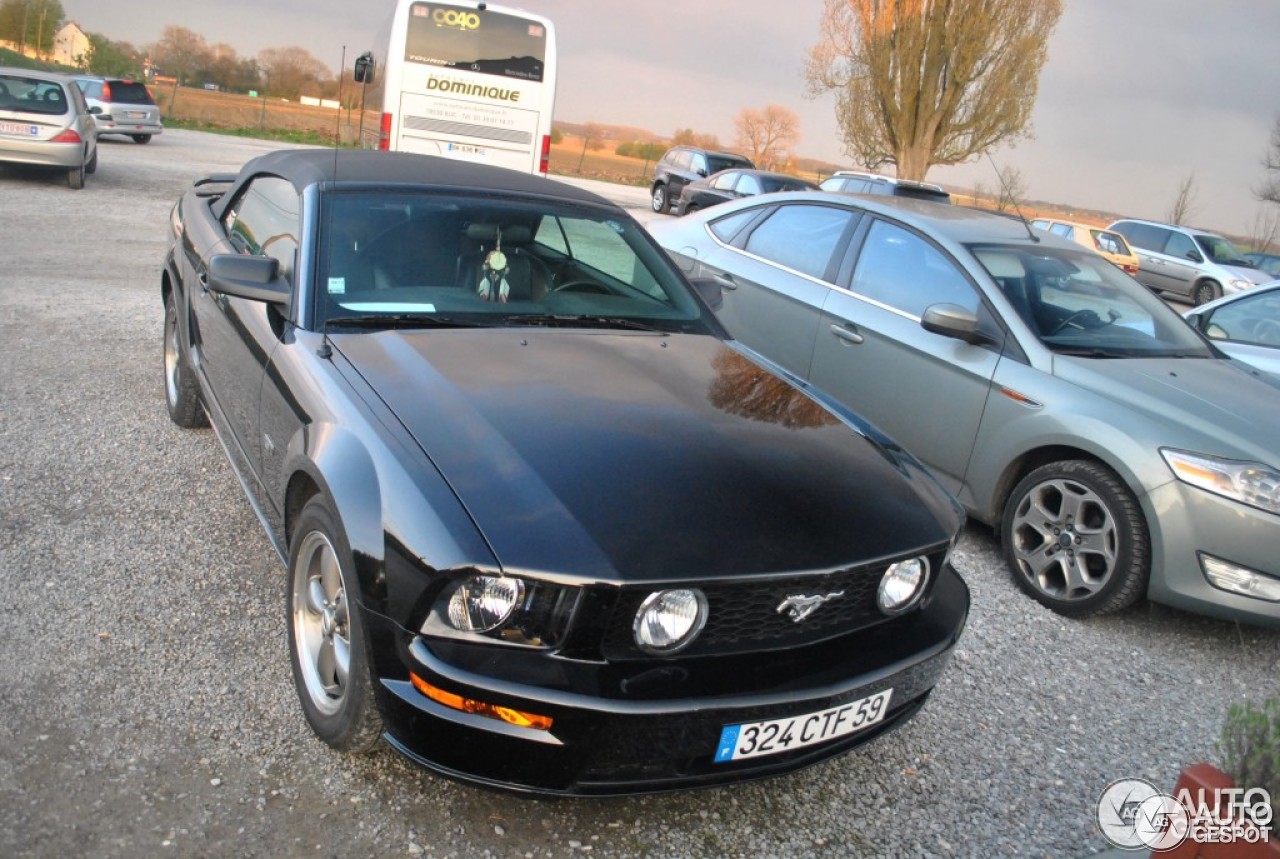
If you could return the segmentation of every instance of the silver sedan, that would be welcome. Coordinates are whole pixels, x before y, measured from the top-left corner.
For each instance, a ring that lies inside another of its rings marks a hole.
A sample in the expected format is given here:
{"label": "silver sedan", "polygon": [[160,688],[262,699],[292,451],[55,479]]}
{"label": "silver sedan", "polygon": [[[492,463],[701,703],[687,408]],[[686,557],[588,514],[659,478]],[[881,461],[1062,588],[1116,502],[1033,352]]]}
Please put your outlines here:
{"label": "silver sedan", "polygon": [[919,458],[962,500],[971,516],[998,529],[1015,580],[1036,600],[1063,614],[1080,616],[1118,610],[1143,597],[1209,614],[1280,627],[1280,391],[1259,373],[1225,357],[1163,302],[1111,264],[1065,240],[1034,232],[1017,220],[929,202],[813,193],[758,196],[650,227],[654,236],[710,296],[731,334],[825,395],[868,418]]}
{"label": "silver sedan", "polygon": [[1227,296],[1188,311],[1185,315],[1189,322],[1213,341],[1226,354],[1273,376],[1280,383],[1280,280]]}
{"label": "silver sedan", "polygon": [[0,67],[0,162],[58,169],[64,172],[69,186],[74,189],[83,188],[86,174],[95,172],[97,164],[97,131],[94,119],[79,88],[68,78],[56,74],[26,69]]}

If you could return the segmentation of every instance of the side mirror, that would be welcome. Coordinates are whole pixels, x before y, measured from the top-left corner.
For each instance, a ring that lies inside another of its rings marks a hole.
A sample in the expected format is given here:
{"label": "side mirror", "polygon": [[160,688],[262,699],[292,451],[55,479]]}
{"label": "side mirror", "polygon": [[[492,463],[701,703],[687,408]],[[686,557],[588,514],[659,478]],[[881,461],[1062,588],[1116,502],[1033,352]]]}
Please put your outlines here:
{"label": "side mirror", "polygon": [[717,311],[723,307],[723,293],[720,282],[713,278],[699,277],[690,279],[691,284],[699,295],[712,311]]}
{"label": "side mirror", "polygon": [[101,107],[97,106],[92,106],[88,108],[87,112],[92,115],[103,115],[103,111]]}
{"label": "side mirror", "polygon": [[218,254],[210,258],[208,269],[208,284],[210,289],[218,293],[278,305],[287,305],[290,299],[291,291],[288,283],[279,278],[279,262],[271,257],[236,254]]}
{"label": "side mirror", "polygon": [[371,53],[365,52],[355,59],[353,73],[353,77],[356,83],[372,83],[374,75],[375,67],[374,59]]}
{"label": "side mirror", "polygon": [[1196,250],[1191,250],[1187,252],[1186,257],[1196,263],[1202,263],[1204,260],[1203,256]]}
{"label": "side mirror", "polygon": [[977,317],[969,310],[958,305],[946,303],[931,305],[926,309],[921,320],[921,325],[924,330],[943,336],[954,338],[973,345],[990,344],[991,338],[979,330]]}

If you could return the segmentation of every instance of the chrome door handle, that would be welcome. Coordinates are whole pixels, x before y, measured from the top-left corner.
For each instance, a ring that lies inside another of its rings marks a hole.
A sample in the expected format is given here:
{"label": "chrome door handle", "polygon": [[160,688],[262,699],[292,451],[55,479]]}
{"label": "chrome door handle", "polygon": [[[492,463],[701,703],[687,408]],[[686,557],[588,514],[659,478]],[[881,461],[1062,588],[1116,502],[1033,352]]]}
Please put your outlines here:
{"label": "chrome door handle", "polygon": [[831,331],[839,338],[851,344],[860,344],[864,342],[864,337],[855,329],[845,325],[833,324],[830,327]]}

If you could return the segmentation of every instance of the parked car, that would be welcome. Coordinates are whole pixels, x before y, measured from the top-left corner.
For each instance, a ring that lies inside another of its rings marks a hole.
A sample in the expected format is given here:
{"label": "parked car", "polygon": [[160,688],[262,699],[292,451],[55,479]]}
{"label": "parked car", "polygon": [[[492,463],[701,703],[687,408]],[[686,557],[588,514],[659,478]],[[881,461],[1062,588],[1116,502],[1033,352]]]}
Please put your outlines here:
{"label": "parked car", "polygon": [[83,92],[89,105],[101,108],[101,113],[96,115],[99,134],[116,134],[130,136],[136,143],[143,144],[149,143],[152,137],[164,132],[160,111],[145,83],[130,79],[77,76],[74,80]]}
{"label": "parked car", "polygon": [[1113,222],[1107,229],[1122,234],[1139,255],[1140,267],[1135,279],[1151,289],[1190,299],[1194,305],[1201,305],[1227,294],[1232,294],[1272,279],[1247,261],[1228,239],[1208,231],[1168,224],[1127,219]]}
{"label": "parked car", "polygon": [[1090,249],[1104,257],[1130,275],[1136,275],[1139,269],[1139,259],[1128,245],[1124,237],[1118,233],[1081,223],[1070,221],[1040,218],[1030,221],[1033,227],[1058,235]]}
{"label": "parked car", "polygon": [[27,69],[0,67],[0,162],[56,169],[65,173],[69,187],[76,190],[84,188],[86,174],[95,173],[97,165],[97,135],[91,110],[74,84],[62,75]]}
{"label": "parked car", "polygon": [[1280,278],[1280,255],[1266,253],[1252,252],[1243,254],[1245,259],[1271,277]]}
{"label": "parked car", "polygon": [[727,169],[754,169],[755,165],[744,156],[726,152],[720,152],[698,147],[681,145],[670,148],[656,164],[651,189],[651,199],[653,211],[664,214],[678,199],[685,185],[689,183]]}
{"label": "parked car", "polygon": [[211,422],[287,570],[286,611],[291,664],[303,712],[317,735],[337,749],[367,750],[380,736],[416,762],[453,777],[542,793],[621,793],[709,785],[797,769],[872,739],[918,712],[945,665],[967,616],[968,591],[947,558],[964,517],[958,503],[910,456],[851,412],[807,391],[729,340],[705,303],[646,232],[619,207],[585,191],[501,169],[407,153],[310,150],[273,152],[246,163],[236,179],[212,177],[182,197],[172,214],[173,240],[163,271],[165,390],[170,417],[182,427]]}
{"label": "parked car", "polygon": [[1280,280],[1245,291],[1224,297],[1193,309],[1184,314],[1190,323],[1212,340],[1219,349],[1234,358],[1272,375],[1280,383]]}
{"label": "parked car", "polygon": [[1280,626],[1280,400],[1275,387],[1220,354],[1165,303],[1101,258],[1055,236],[1035,233],[1018,220],[911,200],[797,193],[780,198],[739,201],[650,229],[690,276],[716,279],[724,285],[720,318],[736,339],[829,396],[857,410],[924,461],[977,519],[998,529],[1013,577],[1034,599],[1063,614],[1083,616],[1121,609],[1141,598],[1265,625]]}
{"label": "parked car", "polygon": [[711,176],[688,183],[683,187],[676,205],[676,214],[681,216],[729,200],[766,193],[787,191],[816,190],[818,186],[807,180],[786,174],[750,169],[722,171]]}
{"label": "parked car", "polygon": [[852,171],[838,171],[819,185],[822,190],[832,192],[906,197],[944,203],[951,203],[950,195],[941,186],[876,174]]}

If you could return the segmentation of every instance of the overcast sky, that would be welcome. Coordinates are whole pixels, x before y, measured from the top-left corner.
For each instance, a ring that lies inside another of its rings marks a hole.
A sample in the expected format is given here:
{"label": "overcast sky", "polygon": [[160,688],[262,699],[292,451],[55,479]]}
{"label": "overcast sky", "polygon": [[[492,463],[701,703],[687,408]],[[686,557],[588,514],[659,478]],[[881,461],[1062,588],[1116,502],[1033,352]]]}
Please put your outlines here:
{"label": "overcast sky", "polygon": [[[1280,104],[1280,2],[1276,0],[1067,0],[1040,81],[1032,139],[993,153],[998,164],[1019,169],[1031,198],[1158,219],[1169,209],[1184,178],[1194,173],[1195,203],[1191,220],[1202,226],[1249,236],[1260,208],[1251,193],[1264,177],[1261,162]],[[853,166],[843,151],[831,96],[807,100],[802,72],[808,49],[817,39],[822,0],[647,0],[638,4],[591,0],[507,0],[511,4],[546,15],[556,23],[561,58],[556,117],[564,121],[632,125],[668,136],[680,127],[717,135],[725,146],[733,144],[733,116],[743,108],[782,103],[801,116],[800,154]],[[369,47],[391,0],[215,0],[178,4],[168,0],[62,0],[66,15],[87,30],[142,46],[157,40],[165,24],[179,24],[251,58],[264,48],[300,45],[336,70],[345,44],[348,60]],[[995,187],[994,170],[986,160],[956,168],[933,168],[928,179],[950,185]]]}

